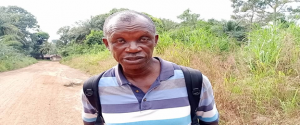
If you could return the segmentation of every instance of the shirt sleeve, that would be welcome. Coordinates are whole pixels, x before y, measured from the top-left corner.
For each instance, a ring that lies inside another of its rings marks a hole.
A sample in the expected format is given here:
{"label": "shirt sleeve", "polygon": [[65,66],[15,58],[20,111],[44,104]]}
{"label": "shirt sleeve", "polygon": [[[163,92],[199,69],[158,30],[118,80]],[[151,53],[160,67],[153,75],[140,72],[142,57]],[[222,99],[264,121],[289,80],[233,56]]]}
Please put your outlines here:
{"label": "shirt sleeve", "polygon": [[200,121],[205,123],[207,124],[214,123],[218,123],[219,119],[219,114],[217,109],[216,106],[213,93],[212,87],[210,82],[208,78],[207,77],[203,75],[203,79],[202,88],[200,96],[200,100],[198,108],[196,113]]}
{"label": "shirt sleeve", "polygon": [[90,103],[86,97],[86,95],[82,92],[84,91],[81,91],[82,95],[82,103],[83,107],[82,116],[83,121],[88,122],[88,123],[95,122],[97,117],[97,113],[96,110]]}

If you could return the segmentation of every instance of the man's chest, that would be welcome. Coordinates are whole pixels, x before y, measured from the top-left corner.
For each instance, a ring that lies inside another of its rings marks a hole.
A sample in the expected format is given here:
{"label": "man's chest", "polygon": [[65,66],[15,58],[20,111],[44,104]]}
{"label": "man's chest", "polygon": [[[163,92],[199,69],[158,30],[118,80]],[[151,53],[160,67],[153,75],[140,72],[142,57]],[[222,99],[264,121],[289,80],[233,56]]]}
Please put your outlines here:
{"label": "man's chest", "polygon": [[190,123],[190,108],[185,85],[184,79],[176,79],[172,80],[161,82],[157,85],[151,86],[147,93],[142,92],[142,90],[137,87],[129,85],[104,87],[99,87],[99,92],[102,109],[102,113],[106,123],[114,123],[118,124],[125,123],[135,123],[144,124],[143,122],[149,123],[156,122],[152,124],[177,125],[186,125]]}

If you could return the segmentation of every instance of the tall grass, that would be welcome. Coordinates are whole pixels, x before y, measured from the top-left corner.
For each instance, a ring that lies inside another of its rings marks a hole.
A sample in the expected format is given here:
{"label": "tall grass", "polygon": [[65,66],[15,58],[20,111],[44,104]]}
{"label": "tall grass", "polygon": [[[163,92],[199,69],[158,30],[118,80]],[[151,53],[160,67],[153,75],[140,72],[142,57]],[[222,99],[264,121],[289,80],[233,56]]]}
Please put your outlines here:
{"label": "tall grass", "polygon": [[26,56],[23,54],[17,52],[17,50],[16,50],[11,47],[5,46],[4,44],[0,44],[0,72],[7,71],[20,68],[25,67],[29,65],[38,62],[34,58]]}
{"label": "tall grass", "polygon": [[219,52],[219,53],[224,52],[228,52],[233,49],[234,49],[236,45],[235,44],[230,38],[225,36],[221,37],[219,37],[212,33],[206,29],[202,28],[195,29],[188,27],[181,27],[183,28],[176,29],[170,32],[164,33],[161,35],[160,39],[160,43],[159,43],[157,48],[157,52],[160,53],[163,51],[163,48],[169,46],[167,45],[180,44],[184,45],[185,48],[189,48],[193,51],[203,51],[201,50]]}
{"label": "tall grass", "polygon": [[[158,55],[166,59],[176,63],[192,67],[200,70],[210,78],[213,84],[222,119],[227,124],[240,124],[244,123],[261,124],[278,124],[283,123],[292,124],[294,123],[289,121],[295,121],[300,120],[295,116],[300,116],[300,96],[299,87],[300,80],[299,78],[300,56],[299,52],[300,32],[299,26],[291,25],[288,29],[283,29],[278,26],[272,26],[264,29],[258,28],[248,33],[248,42],[240,47],[227,37],[219,37],[215,36],[209,32],[201,29],[195,30],[180,30],[169,33],[169,35],[163,34],[161,40],[156,50]],[[227,115],[235,116],[231,119]],[[172,44],[170,41],[174,41]]]}
{"label": "tall grass", "polygon": [[80,69],[92,75],[98,74],[112,67],[117,64],[115,60],[110,56],[110,52],[107,50],[105,51],[100,51],[96,53],[88,53],[81,55],[74,55],[63,58],[62,62],[60,63],[68,65],[74,68]]}
{"label": "tall grass", "polygon": [[236,67],[227,77],[225,83],[228,88],[238,88],[239,91],[230,90],[232,91],[234,100],[239,101],[240,108],[238,112],[244,117],[247,122],[256,122],[252,120],[261,118],[259,117],[264,117],[265,121],[259,121],[265,124],[277,123],[282,123],[299,119],[294,116],[300,116],[300,106],[298,102],[300,102],[299,89],[300,89],[299,69],[300,64],[299,41],[298,31],[300,30],[299,26],[292,25],[286,29],[280,29],[279,26],[271,26],[270,28],[262,29],[256,29],[249,33],[249,41],[248,45],[242,48],[235,54],[237,62]]}

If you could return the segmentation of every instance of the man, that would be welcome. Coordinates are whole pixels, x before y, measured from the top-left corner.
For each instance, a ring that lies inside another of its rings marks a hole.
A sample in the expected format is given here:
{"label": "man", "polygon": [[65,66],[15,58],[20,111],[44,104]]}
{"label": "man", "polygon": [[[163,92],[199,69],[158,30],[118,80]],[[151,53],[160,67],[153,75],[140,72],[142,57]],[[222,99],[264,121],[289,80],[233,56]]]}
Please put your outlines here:
{"label": "man", "polygon": [[[184,77],[182,72],[179,66],[173,63],[169,62],[157,57],[152,57],[153,52],[159,38],[156,33],[155,26],[151,19],[145,15],[134,11],[123,11],[114,14],[107,18],[104,25],[104,35],[103,42],[110,51],[114,58],[119,64],[111,69],[107,70],[101,78],[98,85],[103,117],[107,125],[187,125],[191,123],[190,108]],[[203,81],[202,86],[201,99],[196,114],[201,122],[207,124],[217,124],[219,116],[215,103],[211,85],[207,77],[203,76]],[[82,116],[85,125],[93,125],[96,120],[97,114],[95,108],[89,102],[83,93],[82,98],[84,110]]]}

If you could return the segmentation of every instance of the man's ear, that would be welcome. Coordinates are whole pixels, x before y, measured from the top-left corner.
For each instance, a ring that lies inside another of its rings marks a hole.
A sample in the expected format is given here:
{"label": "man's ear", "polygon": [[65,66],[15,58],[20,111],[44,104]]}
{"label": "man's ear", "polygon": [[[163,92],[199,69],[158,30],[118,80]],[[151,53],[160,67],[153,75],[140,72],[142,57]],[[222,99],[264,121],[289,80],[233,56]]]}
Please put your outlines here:
{"label": "man's ear", "polygon": [[160,36],[156,34],[155,37],[155,47],[157,45],[159,37]]}
{"label": "man's ear", "polygon": [[109,44],[107,38],[105,37],[103,37],[102,40],[108,50],[110,50]]}

